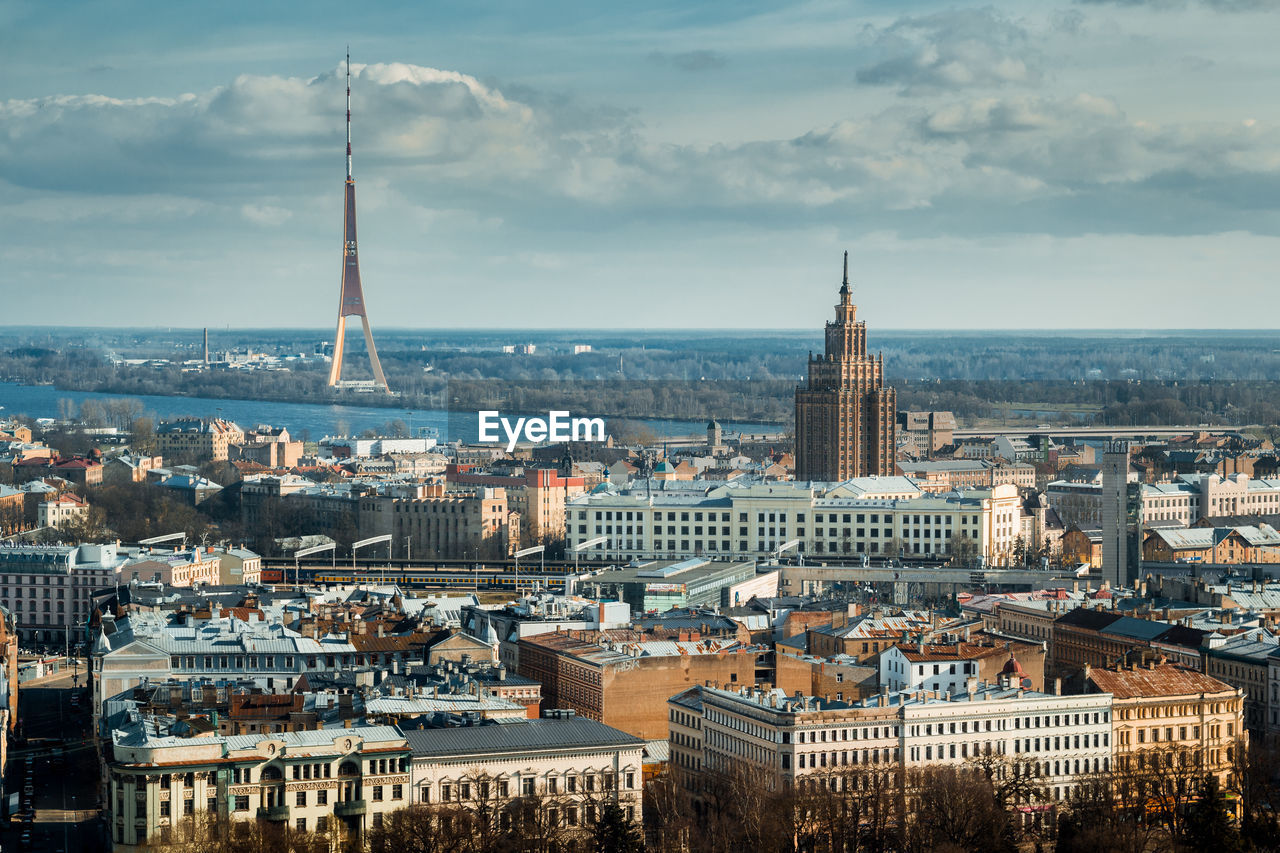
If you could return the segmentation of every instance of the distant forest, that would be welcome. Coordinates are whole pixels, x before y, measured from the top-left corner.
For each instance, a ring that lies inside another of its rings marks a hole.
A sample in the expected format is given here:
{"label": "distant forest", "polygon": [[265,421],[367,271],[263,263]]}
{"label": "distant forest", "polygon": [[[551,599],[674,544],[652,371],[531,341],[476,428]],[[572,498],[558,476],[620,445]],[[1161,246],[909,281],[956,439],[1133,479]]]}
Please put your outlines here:
{"label": "distant forest", "polygon": [[[899,409],[952,410],[964,424],[1022,423],[1280,423],[1280,398],[1274,377],[1280,377],[1280,333],[1113,333],[1042,334],[873,332],[871,347],[883,352],[889,382],[898,389]],[[821,338],[809,332],[395,332],[380,335],[381,357],[390,384],[402,396],[384,401],[389,408],[476,408],[493,404],[523,412],[559,408],[612,417],[714,418],[790,425],[794,387],[804,378],[808,353],[821,350]],[[0,380],[51,383],[65,390],[223,398],[382,404],[378,395],[338,395],[326,388],[321,364],[290,362],[289,370],[182,372],[180,361],[201,358],[199,331],[0,329]],[[316,352],[328,335],[312,331],[217,330],[210,349],[285,355]],[[368,377],[361,341],[352,340],[344,377]],[[112,363],[124,358],[168,360],[168,364],[127,365]],[[534,344],[532,354],[506,353],[503,345]],[[574,354],[574,346],[589,345],[593,351]]]}

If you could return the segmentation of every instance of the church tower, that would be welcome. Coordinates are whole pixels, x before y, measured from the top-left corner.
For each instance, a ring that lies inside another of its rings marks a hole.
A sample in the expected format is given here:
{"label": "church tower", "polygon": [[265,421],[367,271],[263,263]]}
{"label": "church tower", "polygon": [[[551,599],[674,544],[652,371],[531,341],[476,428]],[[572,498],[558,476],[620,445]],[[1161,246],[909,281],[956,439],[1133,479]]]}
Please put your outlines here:
{"label": "church tower", "polygon": [[807,386],[798,387],[795,394],[796,480],[835,481],[870,475],[893,475],[896,470],[896,391],[884,386],[883,357],[866,354],[866,323],[857,320],[848,275],[848,255],[845,251],[843,283],[840,288],[835,321],[825,324],[825,354],[809,357]]}

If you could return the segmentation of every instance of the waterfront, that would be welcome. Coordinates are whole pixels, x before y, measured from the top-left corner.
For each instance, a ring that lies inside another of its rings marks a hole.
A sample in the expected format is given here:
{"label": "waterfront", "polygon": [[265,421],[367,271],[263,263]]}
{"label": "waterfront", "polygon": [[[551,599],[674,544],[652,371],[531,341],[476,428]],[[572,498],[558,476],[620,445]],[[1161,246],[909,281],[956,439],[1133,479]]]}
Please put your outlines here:
{"label": "waterfront", "polygon": [[[366,430],[376,429],[395,419],[403,420],[415,435],[424,429],[433,430],[443,440],[454,438],[451,432],[470,432],[461,437],[467,440],[475,439],[476,416],[451,419],[448,412],[440,410],[409,409],[341,404],[317,404],[235,399],[210,399],[176,396],[126,395],[62,390],[52,386],[27,386],[0,382],[0,416],[24,415],[35,418],[59,418],[63,399],[78,408],[84,400],[133,399],[140,401],[148,414],[160,420],[184,417],[222,417],[247,428],[260,424],[286,427],[294,435],[310,440],[345,432],[358,435]],[[646,419],[639,421],[660,438],[704,434],[706,425],[704,421]],[[754,434],[775,434],[783,431],[780,425],[725,422],[724,427],[727,431]]]}

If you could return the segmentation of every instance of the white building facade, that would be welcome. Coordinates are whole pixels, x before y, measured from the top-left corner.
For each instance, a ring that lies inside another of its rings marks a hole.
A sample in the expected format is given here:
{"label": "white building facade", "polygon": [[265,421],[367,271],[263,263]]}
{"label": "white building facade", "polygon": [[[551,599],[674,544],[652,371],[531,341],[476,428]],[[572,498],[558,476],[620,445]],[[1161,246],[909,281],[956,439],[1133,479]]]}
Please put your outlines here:
{"label": "white building facade", "polygon": [[985,556],[992,564],[1010,561],[1017,541],[1023,534],[1023,510],[1017,487],[1007,484],[987,489],[928,496],[905,477],[860,478],[843,484],[775,483],[708,487],[706,483],[661,484],[667,488],[634,487],[615,491],[601,490],[566,502],[566,538],[570,547],[598,537],[609,537],[608,555],[620,559],[682,559],[695,556],[757,558],[770,555],[794,539],[798,552],[811,556],[948,557],[962,540],[970,545],[971,554]]}

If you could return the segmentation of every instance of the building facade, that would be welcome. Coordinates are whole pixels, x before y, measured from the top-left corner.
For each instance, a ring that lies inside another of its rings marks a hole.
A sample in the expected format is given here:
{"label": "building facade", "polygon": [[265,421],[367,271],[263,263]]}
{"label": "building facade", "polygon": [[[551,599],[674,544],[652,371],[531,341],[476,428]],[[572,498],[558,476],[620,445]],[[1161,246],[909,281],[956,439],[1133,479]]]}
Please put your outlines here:
{"label": "building facade", "polygon": [[[1212,676],[1168,664],[1151,665],[1109,670],[1089,668],[1085,673],[1086,689],[1110,694],[1113,712],[1116,768],[1124,774],[1149,770],[1168,776],[1190,772],[1197,784],[1204,773],[1213,773],[1225,790],[1232,785],[1234,750],[1244,747],[1244,693]],[[1194,761],[1168,760],[1179,750],[1198,757]]]}
{"label": "building facade", "polygon": [[521,639],[519,674],[542,684],[544,708],[569,710],[645,739],[662,739],[667,733],[665,701],[690,683],[751,684],[773,681],[771,649],[748,645],[730,639],[662,640],[628,639],[625,632],[560,632]]}
{"label": "building facade", "polygon": [[522,797],[542,797],[546,820],[554,826],[585,829],[594,823],[599,809],[605,802],[617,802],[628,819],[639,821],[642,817],[642,740],[593,720],[555,712],[547,718],[499,724],[408,731],[406,736],[413,751],[412,784],[415,802],[477,810],[485,806],[498,810]]}
{"label": "building facade", "polygon": [[177,839],[184,820],[230,821],[261,820],[284,823],[298,831],[330,831],[332,822],[342,825],[349,837],[358,837],[386,813],[410,804],[410,751],[402,733],[393,726],[352,726],[348,728],[225,736],[199,733],[199,728],[168,720],[145,719],[135,712],[112,729],[107,759],[107,820],[115,850],[132,851]]}
{"label": "building facade", "polygon": [[185,419],[163,422],[156,427],[156,443],[161,455],[167,459],[213,461],[224,461],[228,459],[231,444],[244,441],[244,433],[236,424],[219,418],[211,419]]}
{"label": "building facade", "polygon": [[13,616],[19,638],[24,645],[55,644],[60,647],[83,641],[91,609],[93,591],[116,584],[125,559],[117,553],[115,544],[95,545],[85,544],[77,546],[18,546],[0,549],[0,600]]}
{"label": "building facade", "polygon": [[1059,802],[1092,774],[1110,770],[1112,750],[1111,696],[1058,696],[972,680],[957,694],[919,691],[879,694],[857,702],[837,702],[752,688],[735,691],[699,686],[672,697],[667,706],[673,765],[687,790],[697,791],[699,774],[749,772],[768,790],[828,788],[847,791],[857,775],[872,772],[891,773],[899,786],[907,784],[903,770],[935,764],[961,764],[988,756],[1000,756],[1035,778],[1046,801]]}
{"label": "building facade", "polygon": [[925,495],[913,482],[902,477],[854,479],[831,487],[815,487],[808,483],[730,484],[715,487],[654,489],[640,486],[617,490],[601,490],[571,500],[566,509],[566,540],[570,547],[602,536],[610,539],[605,552],[583,551],[583,557],[602,555],[624,559],[683,559],[702,556],[747,558],[773,556],[781,545],[796,539],[798,552],[808,555],[867,555],[873,558],[911,556],[984,558],[992,565],[1014,561],[1019,540],[1030,550],[1045,543],[1027,540],[1027,512],[1015,486],[1007,485],[949,495]]}

